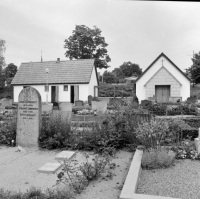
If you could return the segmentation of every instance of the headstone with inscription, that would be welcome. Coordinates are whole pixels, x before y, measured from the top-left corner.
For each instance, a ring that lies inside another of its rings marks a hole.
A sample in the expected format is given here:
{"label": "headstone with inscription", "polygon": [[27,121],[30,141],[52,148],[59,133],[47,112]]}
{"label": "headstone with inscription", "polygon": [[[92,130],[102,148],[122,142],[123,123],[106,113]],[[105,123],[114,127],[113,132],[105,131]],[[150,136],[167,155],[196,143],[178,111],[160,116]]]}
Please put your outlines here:
{"label": "headstone with inscription", "polygon": [[38,91],[35,89],[31,87],[26,87],[20,92],[18,100],[18,104],[17,123],[17,136],[16,141],[17,145],[19,145],[23,147],[29,147],[38,148],[38,138],[40,134],[41,124],[41,97]]}

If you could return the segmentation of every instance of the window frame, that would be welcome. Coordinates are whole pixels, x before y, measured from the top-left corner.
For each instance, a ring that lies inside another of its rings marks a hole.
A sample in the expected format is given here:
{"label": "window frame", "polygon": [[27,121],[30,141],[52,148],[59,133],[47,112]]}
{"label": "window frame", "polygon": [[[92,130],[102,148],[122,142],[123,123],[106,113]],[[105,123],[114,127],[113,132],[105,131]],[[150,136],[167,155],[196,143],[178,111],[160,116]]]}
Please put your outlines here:
{"label": "window frame", "polygon": [[[68,91],[68,85],[63,85],[63,91]],[[67,88],[67,89],[66,90],[66,88]]]}

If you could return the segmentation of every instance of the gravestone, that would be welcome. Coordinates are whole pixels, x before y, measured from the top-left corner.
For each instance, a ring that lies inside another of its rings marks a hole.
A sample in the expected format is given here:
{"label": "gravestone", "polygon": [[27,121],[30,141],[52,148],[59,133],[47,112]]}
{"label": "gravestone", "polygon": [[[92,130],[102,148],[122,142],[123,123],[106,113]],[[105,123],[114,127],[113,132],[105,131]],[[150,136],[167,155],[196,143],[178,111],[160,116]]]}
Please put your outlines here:
{"label": "gravestone", "polygon": [[198,134],[198,138],[195,138],[194,142],[196,149],[197,153],[200,154],[200,129],[199,127]]}
{"label": "gravestone", "polygon": [[145,109],[151,108],[150,107],[152,103],[151,101],[147,100],[141,100],[141,106],[144,110]]}
{"label": "gravestone", "polygon": [[41,124],[41,97],[38,91],[35,89],[31,87],[26,87],[20,92],[18,100],[18,104],[17,123],[17,136],[16,141],[17,145],[19,145],[23,147],[29,147],[38,148],[38,138],[40,134]]}
{"label": "gravestone", "polygon": [[92,110],[96,110],[98,115],[100,113],[105,113],[107,109],[107,102],[105,101],[93,101],[91,102],[92,104]]}
{"label": "gravestone", "polygon": [[75,101],[75,106],[83,106],[83,101],[82,100],[79,100]]}
{"label": "gravestone", "polygon": [[92,102],[93,98],[90,94],[88,97],[88,104],[91,105],[91,100]]}

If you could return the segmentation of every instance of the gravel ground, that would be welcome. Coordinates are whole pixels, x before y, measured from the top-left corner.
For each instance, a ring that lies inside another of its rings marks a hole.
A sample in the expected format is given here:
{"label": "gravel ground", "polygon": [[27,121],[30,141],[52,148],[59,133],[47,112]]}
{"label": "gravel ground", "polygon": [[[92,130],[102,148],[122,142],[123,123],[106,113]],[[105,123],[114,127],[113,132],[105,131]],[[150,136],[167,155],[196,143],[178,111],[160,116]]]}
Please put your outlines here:
{"label": "gravel ground", "polygon": [[[60,152],[60,150],[54,150],[50,151],[46,150],[29,150],[17,152],[17,147],[10,147],[0,146],[0,189],[2,188],[5,190],[19,192],[17,191],[25,192],[33,186],[42,190],[44,192],[47,188],[52,189],[56,188],[55,183],[56,185],[57,175],[55,174],[49,174],[38,173],[37,169],[47,162],[57,162],[55,159],[56,154]],[[116,153],[116,157],[111,161],[116,164],[116,168],[112,170],[113,174],[113,178],[108,180],[105,176],[106,172],[96,180],[91,183],[81,194],[76,197],[78,199],[95,199],[93,198],[102,199],[114,199],[118,198],[121,192],[133,155],[133,153],[121,150]],[[75,162],[71,164],[73,165],[77,163],[80,164],[86,161],[83,151],[79,151],[73,159]],[[86,152],[91,157],[92,159],[93,152]],[[64,187],[65,189],[68,187]]]}
{"label": "gravel ground", "polygon": [[139,182],[138,184],[137,193],[142,194],[156,195],[168,197],[172,197],[184,199],[200,199],[200,161],[194,161],[186,159],[187,160],[177,160],[176,165],[166,169],[146,170],[142,170]]}

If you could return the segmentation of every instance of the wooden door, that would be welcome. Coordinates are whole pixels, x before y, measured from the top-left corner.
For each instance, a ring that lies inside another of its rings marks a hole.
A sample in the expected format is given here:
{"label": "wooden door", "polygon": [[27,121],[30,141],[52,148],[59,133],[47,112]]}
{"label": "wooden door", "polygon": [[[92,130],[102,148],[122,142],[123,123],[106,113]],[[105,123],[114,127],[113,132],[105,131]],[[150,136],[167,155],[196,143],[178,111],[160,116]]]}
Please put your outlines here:
{"label": "wooden door", "polygon": [[70,96],[71,100],[70,98],[71,103],[74,103],[74,87],[75,86],[71,85],[71,87],[70,91],[71,89],[70,94]]}
{"label": "wooden door", "polygon": [[170,92],[170,86],[155,86],[155,95],[157,103],[162,103],[169,102]]}
{"label": "wooden door", "polygon": [[53,104],[56,100],[56,87],[55,86],[51,86],[51,101]]}

